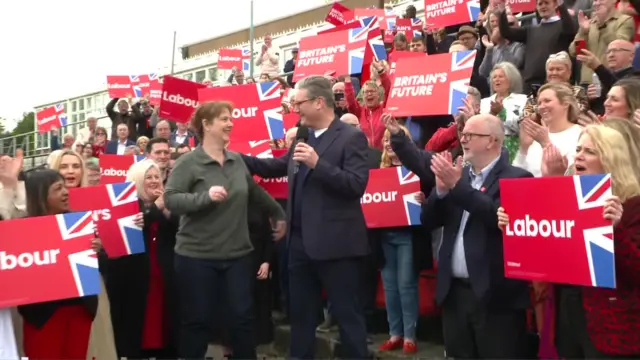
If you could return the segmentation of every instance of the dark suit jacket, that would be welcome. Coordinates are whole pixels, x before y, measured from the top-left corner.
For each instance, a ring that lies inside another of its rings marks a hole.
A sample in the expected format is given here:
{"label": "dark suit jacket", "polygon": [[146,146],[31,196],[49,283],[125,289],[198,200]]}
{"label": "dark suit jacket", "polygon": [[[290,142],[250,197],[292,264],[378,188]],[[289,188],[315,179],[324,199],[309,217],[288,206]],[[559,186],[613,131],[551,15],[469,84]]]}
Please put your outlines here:
{"label": "dark suit jacket", "polygon": [[[118,146],[118,141],[116,140],[112,140],[112,141],[107,142],[105,154],[117,154]],[[137,145],[136,144],[135,142],[130,140],[131,139],[127,139],[126,143],[126,147],[127,146]]]}
{"label": "dark suit jacket", "polygon": [[[271,159],[261,159],[242,155],[251,173],[268,178],[274,178],[288,175],[290,200],[287,204],[288,219],[292,219],[294,181],[304,181],[302,212],[301,216],[302,228],[302,238],[308,256],[315,260],[328,260],[368,255],[370,251],[367,240],[367,231],[360,200],[365,191],[369,176],[367,139],[361,131],[349,125],[343,123],[336,117],[319,141],[315,148],[319,158],[315,168],[310,170],[304,179],[296,179],[292,157],[292,150],[282,157]],[[291,240],[288,234],[287,241]],[[291,228],[289,220],[289,233]]]}
{"label": "dark suit jacket", "polygon": [[[477,298],[490,307],[523,309],[530,305],[530,300],[527,281],[505,279],[502,239],[502,233],[497,224],[497,210],[500,205],[499,178],[510,178],[532,177],[531,173],[519,168],[511,166],[503,151],[501,156],[483,184],[484,192],[473,189],[470,184],[469,167],[464,168],[461,180],[444,198],[438,199],[434,188],[422,208],[422,222],[428,232],[444,226],[442,244],[440,248],[438,265],[436,299],[438,303],[442,303],[448,294],[453,277],[452,272],[452,258],[454,245],[463,212],[468,210],[469,214],[464,233],[464,246],[471,286]],[[402,134],[392,136],[392,147],[404,165],[418,176],[433,179],[434,175],[430,169],[431,153],[419,149]]]}
{"label": "dark suit jacket", "polygon": [[[198,141],[196,136],[190,131],[187,132],[187,135],[182,143],[180,143],[176,141],[177,135],[177,130],[171,133],[169,138],[170,144],[171,147],[175,147],[182,144],[190,145],[191,147],[197,146],[199,142]],[[191,146],[189,139],[193,137],[193,146]]]}

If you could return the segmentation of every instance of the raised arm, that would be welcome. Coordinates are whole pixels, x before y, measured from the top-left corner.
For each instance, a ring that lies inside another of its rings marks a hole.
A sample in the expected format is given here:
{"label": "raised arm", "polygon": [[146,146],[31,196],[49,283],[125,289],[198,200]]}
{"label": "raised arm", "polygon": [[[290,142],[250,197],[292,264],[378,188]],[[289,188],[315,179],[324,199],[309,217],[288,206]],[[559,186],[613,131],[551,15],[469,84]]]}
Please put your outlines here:
{"label": "raised arm", "polygon": [[415,174],[420,178],[425,180],[434,181],[434,175],[430,168],[432,154],[428,152],[417,148],[415,144],[406,136],[402,130],[400,130],[391,136],[391,144],[392,148],[404,166]]}
{"label": "raised arm", "polygon": [[247,155],[241,154],[242,159],[246,165],[249,171],[253,175],[257,175],[263,178],[276,178],[286,176],[289,160],[293,146],[286,155],[276,158],[259,158]]}

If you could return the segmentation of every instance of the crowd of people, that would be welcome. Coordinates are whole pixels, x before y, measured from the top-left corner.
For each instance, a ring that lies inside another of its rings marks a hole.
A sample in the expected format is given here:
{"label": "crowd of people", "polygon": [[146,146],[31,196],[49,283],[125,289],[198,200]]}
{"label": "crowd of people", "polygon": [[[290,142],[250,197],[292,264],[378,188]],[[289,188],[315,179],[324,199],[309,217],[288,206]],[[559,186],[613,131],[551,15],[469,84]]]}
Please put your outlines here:
{"label": "crowd of people", "polygon": [[[534,19],[522,23],[502,0],[481,1],[482,11],[477,22],[435,30],[426,21],[421,35],[408,40],[403,33],[396,34],[389,52],[408,51],[435,54],[476,49],[477,53],[467,97],[456,114],[395,118],[384,110],[392,78],[387,61],[372,61],[369,78],[329,73],[310,76],[296,83],[278,76],[278,53],[267,34],[258,61],[260,81],[277,81],[281,84],[282,112],[299,114],[298,126],[287,130],[285,139],[271,140],[271,147],[289,149],[284,157],[265,159],[227,151],[233,127],[233,104],[223,101],[200,103],[189,123],[174,123],[160,118],[147,99],[112,99],[106,108],[112,128],[99,127],[93,117],[76,136],[54,132],[46,168],[23,172],[21,152],[0,157],[0,216],[5,220],[70,212],[68,189],[100,185],[100,157],[105,154],[146,156],[130,168],[126,180],[135,183],[142,211],[134,221],[143,229],[146,252],[118,258],[109,257],[97,236],[90,245],[98,254],[104,289],[100,295],[19,306],[17,312],[2,311],[0,359],[16,359],[22,353],[31,359],[128,358],[203,358],[211,341],[222,344],[229,358],[256,359],[256,345],[273,341],[273,321],[291,323],[290,357],[300,359],[314,358],[315,333],[338,327],[345,358],[369,359],[376,289],[381,278],[390,337],[377,350],[416,354],[420,271],[429,270],[437,272],[435,299],[441,310],[446,357],[463,359],[570,358],[640,358],[640,263],[640,74],[633,66],[639,34],[640,2],[616,0],[574,1],[538,0]],[[610,289],[507,279],[504,274],[502,231],[509,223],[509,209],[501,207],[499,179],[594,174],[611,173],[613,196],[607,200],[602,216],[613,224],[617,288]],[[360,203],[371,169],[405,166],[420,178],[421,226],[367,229]],[[256,183],[251,175],[267,178],[289,177],[289,200],[275,200]],[[235,68],[225,84],[229,86],[257,81]],[[293,72],[298,50],[294,50],[283,71]],[[415,7],[408,6],[404,18],[416,18]]]}

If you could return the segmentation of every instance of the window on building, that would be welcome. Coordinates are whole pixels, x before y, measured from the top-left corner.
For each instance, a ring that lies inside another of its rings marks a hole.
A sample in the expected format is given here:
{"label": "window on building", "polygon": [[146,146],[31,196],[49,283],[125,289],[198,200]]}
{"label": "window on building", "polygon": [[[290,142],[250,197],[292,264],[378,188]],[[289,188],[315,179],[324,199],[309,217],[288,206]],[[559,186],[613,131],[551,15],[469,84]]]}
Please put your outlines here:
{"label": "window on building", "polygon": [[72,103],[72,112],[76,112],[77,110],[77,103],[78,102],[74,101]]}
{"label": "window on building", "polygon": [[186,73],[188,74],[184,74],[183,78],[186,80],[193,81],[193,73]]}
{"label": "window on building", "polygon": [[212,81],[214,82],[217,81],[218,77],[218,71],[216,67],[214,67],[208,69],[208,78]]}
{"label": "window on building", "polygon": [[72,117],[72,123],[77,123],[78,119],[78,118],[77,114],[73,114]]}
{"label": "window on building", "polygon": [[67,104],[66,100],[63,104],[64,110],[66,114],[67,111]]}
{"label": "window on building", "polygon": [[200,70],[195,73],[196,80],[195,81],[199,83],[202,83],[206,78],[206,71],[204,70]]}
{"label": "window on building", "polygon": [[90,97],[89,96],[86,100],[86,104],[87,110],[91,111],[92,109],[93,111],[92,104],[92,98]]}
{"label": "window on building", "polygon": [[82,122],[85,120],[85,113],[80,113],[79,116],[79,121]]}
{"label": "window on building", "polygon": [[84,110],[84,99],[80,99],[78,100],[79,106],[79,110],[82,111]]}

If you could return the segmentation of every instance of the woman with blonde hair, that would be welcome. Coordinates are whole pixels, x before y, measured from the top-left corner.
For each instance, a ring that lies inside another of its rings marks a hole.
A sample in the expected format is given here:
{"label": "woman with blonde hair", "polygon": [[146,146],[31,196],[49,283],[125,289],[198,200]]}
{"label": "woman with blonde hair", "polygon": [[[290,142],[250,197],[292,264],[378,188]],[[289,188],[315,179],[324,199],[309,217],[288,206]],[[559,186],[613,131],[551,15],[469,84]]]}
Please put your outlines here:
{"label": "woman with blonde hair", "polygon": [[[623,135],[614,129],[601,125],[589,125],[582,132],[577,146],[574,166],[576,175],[611,174],[613,196],[605,201],[603,215],[604,219],[611,221],[614,227],[613,244],[615,248],[616,282],[616,289],[557,284],[546,289],[548,298],[544,318],[545,322],[556,325],[548,327],[548,333],[541,333],[541,339],[548,339],[545,344],[555,344],[559,357],[568,359],[613,358],[637,358],[640,354],[640,309],[637,305],[640,301],[640,284],[637,280],[637,275],[640,271],[640,242],[637,235],[640,231],[640,183],[634,170],[629,149]],[[499,207],[498,212],[498,226],[502,228],[509,224],[509,217],[505,208]]]}
{"label": "woman with blonde hair", "polygon": [[[378,347],[380,351],[389,351],[400,349],[406,354],[413,354],[417,352],[416,331],[417,320],[419,315],[418,276],[420,270],[432,267],[431,242],[427,240],[428,236],[421,226],[409,227],[379,228],[374,230],[369,233],[381,247],[384,261],[381,273],[383,287],[385,295],[385,301],[390,338]],[[403,166],[391,146],[390,132],[387,128],[384,133],[383,140],[383,151],[380,165],[380,169],[392,167]],[[415,202],[421,204],[424,200],[424,194],[429,192],[431,185],[421,180],[421,192],[415,194]],[[397,126],[411,139],[410,133],[406,127],[399,125]],[[389,116],[385,114],[383,119]]]}
{"label": "woman with blonde hair", "polygon": [[173,284],[171,261],[166,261],[167,256],[173,255],[173,243],[166,241],[171,234],[161,232],[170,221],[176,226],[180,219],[170,215],[164,206],[163,195],[164,191],[160,168],[153,160],[145,159],[133,165],[127,175],[127,181],[135,183],[141,209],[145,209],[143,231],[145,252],[106,260],[108,273],[106,280],[106,286],[111,304],[111,315],[118,358],[138,359],[143,358],[176,358],[177,325],[175,321],[177,317],[174,298],[176,294]]}
{"label": "woman with blonde hair", "polygon": [[145,136],[141,136],[137,139],[136,144],[137,146],[140,154],[145,154],[146,150],[147,143],[149,142],[149,138]]}
{"label": "woman with blonde hair", "polygon": [[602,125],[613,129],[619,132],[625,140],[629,148],[630,159],[632,159],[631,165],[633,166],[636,176],[640,183],[640,128],[631,123],[628,119],[612,117],[607,117],[602,123]]}
{"label": "woman with blonde hair", "polygon": [[[589,109],[589,102],[584,88],[580,86],[574,86],[570,83],[572,72],[572,61],[569,55],[565,50],[561,52],[549,55],[545,65],[546,71],[546,84],[551,83],[561,83],[570,87],[572,91],[573,95],[577,102],[578,107],[581,112],[587,112]],[[530,89],[533,91],[529,96],[523,112],[522,113],[523,118],[536,117],[539,121],[539,115],[537,112],[537,95],[541,90]]]}
{"label": "woman with blonde hair", "polygon": [[[94,357],[99,355],[106,356],[116,355],[110,316],[110,307],[109,302],[104,285],[101,280],[101,286],[103,290],[98,296],[97,307],[96,313],[92,325],[88,351],[88,358]],[[88,186],[88,180],[87,171],[82,156],[71,150],[60,150],[51,154],[48,159],[48,165],[50,169],[58,171],[63,177],[65,185],[68,189],[73,188]]]}
{"label": "woman with blonde hair", "polygon": [[382,140],[385,129],[384,125],[380,119],[384,110],[391,86],[391,81],[384,63],[375,61],[372,64],[376,74],[380,76],[383,92],[381,97],[380,88],[376,82],[372,80],[365,82],[362,87],[362,91],[364,95],[362,105],[357,101],[355,91],[350,76],[345,76],[345,99],[347,103],[348,112],[358,116],[360,123],[360,127],[367,138],[369,146],[382,150]]}
{"label": "woman with blonde hair", "polygon": [[537,177],[542,176],[543,149],[549,145],[555,146],[560,152],[571,163],[578,139],[582,128],[576,124],[580,111],[570,86],[565,83],[546,83],[540,88],[537,99],[538,103],[537,109],[541,122],[537,122],[537,117],[526,118],[520,122],[520,136],[519,149],[514,160],[513,165],[527,170]]}

